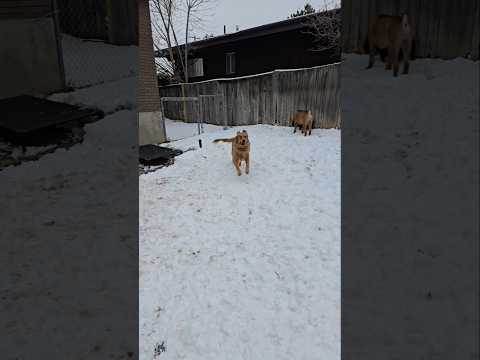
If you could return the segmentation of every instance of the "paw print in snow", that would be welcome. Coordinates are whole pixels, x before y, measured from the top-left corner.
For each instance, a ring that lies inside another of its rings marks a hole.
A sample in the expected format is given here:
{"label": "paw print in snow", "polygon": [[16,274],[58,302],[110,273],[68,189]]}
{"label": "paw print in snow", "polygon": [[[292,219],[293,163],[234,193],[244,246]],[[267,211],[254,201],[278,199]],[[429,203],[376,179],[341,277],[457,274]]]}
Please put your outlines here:
{"label": "paw print in snow", "polygon": [[161,355],[161,353],[165,352],[166,350],[166,348],[164,344],[164,342],[163,340],[161,344],[157,344],[154,349],[154,359],[155,359]]}

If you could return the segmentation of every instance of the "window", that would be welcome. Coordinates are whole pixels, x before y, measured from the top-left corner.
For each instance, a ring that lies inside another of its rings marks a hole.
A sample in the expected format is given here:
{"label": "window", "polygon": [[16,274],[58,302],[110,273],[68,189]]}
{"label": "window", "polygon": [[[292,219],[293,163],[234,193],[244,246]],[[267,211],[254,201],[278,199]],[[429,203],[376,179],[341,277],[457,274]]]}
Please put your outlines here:
{"label": "window", "polygon": [[226,53],[226,74],[234,74],[235,72],[235,53],[233,52],[229,53]]}
{"label": "window", "polygon": [[189,74],[189,77],[199,77],[204,75],[203,68],[203,58],[197,58],[189,60],[189,66],[188,70]]}

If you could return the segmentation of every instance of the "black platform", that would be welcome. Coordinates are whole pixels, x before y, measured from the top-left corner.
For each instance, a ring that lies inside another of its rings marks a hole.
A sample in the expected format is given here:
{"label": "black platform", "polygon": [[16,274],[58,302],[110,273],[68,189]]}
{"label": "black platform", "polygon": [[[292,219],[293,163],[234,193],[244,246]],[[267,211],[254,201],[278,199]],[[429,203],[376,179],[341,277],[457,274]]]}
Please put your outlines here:
{"label": "black platform", "polygon": [[19,96],[0,100],[0,136],[6,140],[23,145],[39,145],[43,143],[50,143],[55,142],[56,137],[61,136],[73,126],[80,124],[90,118],[98,116],[95,110],[82,109],[77,106],[56,102],[45,99],[28,96]]}
{"label": "black platform", "polygon": [[87,110],[71,105],[34,97],[30,96],[19,96],[0,100],[0,128],[17,133],[25,133],[63,124],[82,119],[97,114],[92,110]]}
{"label": "black platform", "polygon": [[181,150],[167,148],[155,145],[149,144],[147,145],[139,146],[139,160],[142,165],[147,165],[151,166],[158,165],[167,165],[171,163],[173,158],[183,153]]}

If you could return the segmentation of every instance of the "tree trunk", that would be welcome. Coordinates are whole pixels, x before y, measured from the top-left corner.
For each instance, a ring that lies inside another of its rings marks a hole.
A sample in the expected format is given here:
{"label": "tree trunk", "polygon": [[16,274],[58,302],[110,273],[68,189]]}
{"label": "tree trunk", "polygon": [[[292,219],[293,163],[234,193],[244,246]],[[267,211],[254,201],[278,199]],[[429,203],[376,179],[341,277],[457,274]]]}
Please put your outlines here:
{"label": "tree trunk", "polygon": [[189,28],[189,24],[191,8],[192,7],[188,6],[187,11],[186,29],[185,36],[185,46],[184,53],[185,61],[184,59],[185,67],[184,72],[185,82],[188,83],[188,46]]}

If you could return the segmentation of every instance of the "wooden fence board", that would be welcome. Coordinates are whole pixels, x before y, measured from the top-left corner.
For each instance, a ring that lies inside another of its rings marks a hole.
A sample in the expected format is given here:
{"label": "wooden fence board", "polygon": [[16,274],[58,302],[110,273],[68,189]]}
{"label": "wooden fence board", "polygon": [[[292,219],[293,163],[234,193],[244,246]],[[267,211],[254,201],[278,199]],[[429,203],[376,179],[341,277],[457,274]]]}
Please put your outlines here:
{"label": "wooden fence board", "polygon": [[[164,102],[165,114],[167,118],[182,120],[186,122],[197,122],[200,115],[204,123],[227,126],[236,126],[262,124],[288,126],[290,117],[295,111],[302,109],[311,109],[314,116],[314,128],[334,128],[339,127],[340,119],[339,91],[339,63],[325,66],[306,69],[287,71],[276,71],[262,75],[227,80],[221,79],[188,84],[184,84],[185,92],[182,96],[181,85],[173,85],[160,87],[160,97],[174,97],[185,96],[202,98],[202,95],[214,95],[201,100],[202,115],[199,114],[200,105],[193,102]],[[186,116],[182,111],[186,108]]]}

